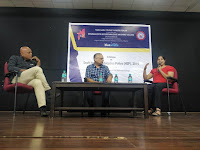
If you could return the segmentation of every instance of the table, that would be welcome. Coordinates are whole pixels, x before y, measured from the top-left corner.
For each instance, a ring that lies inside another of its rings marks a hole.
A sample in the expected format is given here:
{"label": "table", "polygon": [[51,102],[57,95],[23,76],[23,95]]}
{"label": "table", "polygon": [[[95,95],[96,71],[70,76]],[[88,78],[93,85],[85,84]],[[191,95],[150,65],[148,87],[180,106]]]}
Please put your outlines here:
{"label": "table", "polygon": [[[148,95],[147,84],[145,83],[98,83],[78,82],[66,82],[54,81],[52,84],[52,96],[51,103],[50,116],[53,117],[54,117],[54,111],[57,110],[61,111],[64,110],[83,110],[81,111],[90,110],[106,111],[119,110],[125,110],[136,111],[140,110],[145,112],[144,113],[145,118],[147,118],[149,117],[148,112]],[[144,108],[126,107],[122,108],[122,107],[55,107],[56,93],[56,92],[58,88],[61,92],[61,106],[62,106],[63,100],[63,92],[66,91],[130,91],[134,92],[139,89],[143,89],[144,91]]]}

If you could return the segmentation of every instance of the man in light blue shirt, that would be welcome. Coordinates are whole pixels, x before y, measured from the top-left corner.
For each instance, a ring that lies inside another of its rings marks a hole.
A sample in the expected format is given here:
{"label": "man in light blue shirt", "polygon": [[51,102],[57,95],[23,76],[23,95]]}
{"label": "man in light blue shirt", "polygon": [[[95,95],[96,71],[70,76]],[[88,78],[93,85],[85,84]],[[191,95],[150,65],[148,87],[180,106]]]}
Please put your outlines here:
{"label": "man in light blue shirt", "polygon": [[[85,76],[87,80],[87,82],[99,82],[99,77],[101,73],[103,80],[104,83],[111,83],[112,81],[112,77],[113,77],[108,67],[104,65],[103,64],[104,59],[102,54],[100,53],[96,53],[94,56],[94,64],[87,66]],[[105,107],[109,105],[109,92],[102,92],[102,106]],[[93,91],[89,91],[87,94],[87,99],[89,106],[93,107],[94,106],[93,99]],[[93,112],[90,112],[89,115],[93,116]],[[106,113],[102,113],[102,116],[106,115],[104,114]]]}
{"label": "man in light blue shirt", "polygon": [[103,63],[104,59],[102,54],[100,53],[96,53],[94,56],[94,64],[92,64],[88,66],[87,65],[85,77],[87,78],[87,82],[99,82],[99,78],[100,74],[102,74],[103,80],[103,82],[111,83],[112,81],[112,74],[110,72],[109,68],[107,66],[103,65]]}

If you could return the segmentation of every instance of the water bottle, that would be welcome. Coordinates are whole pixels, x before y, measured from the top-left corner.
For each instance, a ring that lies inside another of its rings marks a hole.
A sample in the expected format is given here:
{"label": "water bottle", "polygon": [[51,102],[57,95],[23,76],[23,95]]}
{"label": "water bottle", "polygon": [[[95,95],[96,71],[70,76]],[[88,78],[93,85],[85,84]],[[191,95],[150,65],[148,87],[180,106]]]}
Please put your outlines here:
{"label": "water bottle", "polygon": [[99,80],[100,83],[103,83],[103,78],[102,73],[100,73]]}
{"label": "water bottle", "polygon": [[67,75],[65,70],[63,70],[61,81],[62,82],[67,82]]}
{"label": "water bottle", "polygon": [[128,83],[132,83],[132,78],[131,74],[129,74],[128,79]]}
{"label": "water bottle", "polygon": [[118,78],[117,74],[115,74],[114,81],[114,83],[118,83]]}

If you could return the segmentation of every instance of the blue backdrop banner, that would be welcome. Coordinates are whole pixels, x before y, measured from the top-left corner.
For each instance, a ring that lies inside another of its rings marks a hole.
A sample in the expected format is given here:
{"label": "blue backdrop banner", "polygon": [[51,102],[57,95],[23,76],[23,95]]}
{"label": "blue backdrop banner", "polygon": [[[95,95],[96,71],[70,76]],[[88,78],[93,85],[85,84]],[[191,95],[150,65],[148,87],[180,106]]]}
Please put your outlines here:
{"label": "blue backdrop banner", "polygon": [[108,66],[112,74],[117,74],[120,82],[124,83],[128,82],[128,75],[131,74],[133,78],[133,83],[139,83],[143,82],[143,69],[145,64],[148,63],[150,64],[148,68],[147,72],[152,69],[152,57],[151,42],[150,25],[126,24],[105,24],[83,23],[70,23],[69,26],[68,52],[68,60],[67,69],[68,81],[73,82],[83,82],[85,75],[86,67],[94,62],[93,57],[95,53],[102,53],[104,57],[104,65]]}

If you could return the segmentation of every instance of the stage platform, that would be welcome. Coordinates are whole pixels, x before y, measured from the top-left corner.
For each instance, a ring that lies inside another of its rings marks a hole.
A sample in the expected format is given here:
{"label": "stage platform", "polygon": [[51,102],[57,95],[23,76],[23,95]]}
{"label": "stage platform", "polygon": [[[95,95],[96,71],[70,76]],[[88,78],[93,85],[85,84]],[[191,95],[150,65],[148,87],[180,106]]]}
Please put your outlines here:
{"label": "stage platform", "polygon": [[169,117],[166,112],[160,117],[149,116],[149,118],[144,119],[144,116],[141,112],[135,117],[128,113],[110,113],[110,117],[101,117],[98,113],[93,117],[87,117],[86,113],[82,118],[80,113],[75,112],[71,113],[64,112],[63,117],[59,117],[59,113],[56,113],[56,117],[52,118],[48,117],[42,119],[39,115],[39,111],[34,112],[28,111],[23,116],[22,112],[17,112],[15,118],[11,112],[0,111],[0,150],[6,149],[7,150],[81,150],[131,150],[135,149],[156,150],[167,150],[171,149],[176,150],[197,150],[200,146],[200,113],[192,113],[188,112],[186,116],[184,113],[173,113]]}

